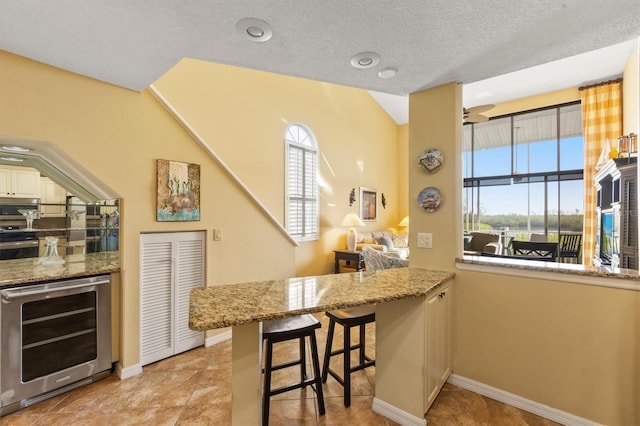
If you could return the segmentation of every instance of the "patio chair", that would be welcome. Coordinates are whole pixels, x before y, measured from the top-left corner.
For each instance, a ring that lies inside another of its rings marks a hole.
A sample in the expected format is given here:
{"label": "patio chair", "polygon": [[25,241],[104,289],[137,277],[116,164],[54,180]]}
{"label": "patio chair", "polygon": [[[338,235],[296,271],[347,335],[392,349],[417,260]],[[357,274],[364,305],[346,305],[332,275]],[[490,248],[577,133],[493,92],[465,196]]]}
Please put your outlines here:
{"label": "patio chair", "polygon": [[580,255],[582,242],[582,234],[561,234],[560,236],[558,256],[561,262],[564,262],[564,259],[569,258],[575,258],[576,263],[581,263],[581,259]]}

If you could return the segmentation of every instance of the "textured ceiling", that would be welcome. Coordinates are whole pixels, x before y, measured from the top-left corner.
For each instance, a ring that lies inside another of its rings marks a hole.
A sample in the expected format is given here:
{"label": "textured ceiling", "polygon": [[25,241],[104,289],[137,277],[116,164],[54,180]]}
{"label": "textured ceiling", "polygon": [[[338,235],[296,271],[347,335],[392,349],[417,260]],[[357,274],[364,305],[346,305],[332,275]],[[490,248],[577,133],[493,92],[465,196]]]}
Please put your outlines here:
{"label": "textured ceiling", "polygon": [[[189,0],[111,0],[0,0],[0,49],[140,92],[183,58],[189,57],[367,89],[385,94],[404,95],[452,81],[467,84],[634,39],[640,35],[640,0],[522,0],[515,2],[504,0],[403,0],[338,0],[300,0],[289,2],[278,0]],[[236,22],[245,17],[261,18],[273,27],[273,39],[263,43],[254,43],[236,31]],[[350,64],[351,56],[364,51],[374,51],[381,55],[380,64],[370,69],[355,69]],[[378,77],[378,71],[388,67],[398,69],[397,76],[385,79]]]}

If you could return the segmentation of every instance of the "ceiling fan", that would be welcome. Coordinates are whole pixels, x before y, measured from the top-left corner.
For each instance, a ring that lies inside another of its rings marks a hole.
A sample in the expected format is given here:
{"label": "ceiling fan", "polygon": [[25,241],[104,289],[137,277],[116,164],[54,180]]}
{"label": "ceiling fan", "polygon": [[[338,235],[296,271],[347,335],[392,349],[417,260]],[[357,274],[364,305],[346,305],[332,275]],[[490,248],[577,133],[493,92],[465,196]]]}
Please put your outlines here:
{"label": "ceiling fan", "polygon": [[463,123],[475,123],[488,121],[488,118],[480,113],[485,112],[495,107],[495,105],[491,104],[487,104],[483,105],[479,105],[474,107],[468,108],[463,108]]}

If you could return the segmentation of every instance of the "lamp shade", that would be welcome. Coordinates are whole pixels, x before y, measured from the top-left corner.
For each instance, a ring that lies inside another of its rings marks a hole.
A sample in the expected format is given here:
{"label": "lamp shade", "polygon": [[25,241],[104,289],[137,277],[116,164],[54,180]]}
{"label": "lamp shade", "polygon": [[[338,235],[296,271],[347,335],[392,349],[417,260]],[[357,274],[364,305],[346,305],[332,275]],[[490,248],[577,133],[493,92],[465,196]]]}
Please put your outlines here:
{"label": "lamp shade", "polygon": [[344,218],[341,223],[341,226],[346,227],[360,227],[365,226],[364,222],[361,220],[359,216],[354,213],[348,213]]}
{"label": "lamp shade", "polygon": [[405,217],[404,217],[398,225],[398,226],[403,227],[408,227],[409,225],[409,217],[407,216]]}
{"label": "lamp shade", "polygon": [[357,234],[355,227],[365,226],[364,222],[360,218],[359,216],[354,213],[348,213],[345,217],[341,223],[341,226],[348,227],[350,228],[347,233],[346,237],[347,243],[347,251],[355,251],[356,248]]}

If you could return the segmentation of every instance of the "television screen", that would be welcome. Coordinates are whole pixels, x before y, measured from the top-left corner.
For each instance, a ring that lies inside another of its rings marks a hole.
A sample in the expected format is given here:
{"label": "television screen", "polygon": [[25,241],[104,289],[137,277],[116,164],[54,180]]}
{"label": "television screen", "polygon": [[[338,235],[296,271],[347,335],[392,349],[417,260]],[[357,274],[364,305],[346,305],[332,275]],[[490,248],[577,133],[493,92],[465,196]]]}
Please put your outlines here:
{"label": "television screen", "polygon": [[619,242],[618,244],[619,234],[618,229],[619,220],[616,216],[619,212],[617,211],[610,211],[602,212],[601,233],[601,245],[600,243],[601,251],[601,258],[605,263],[610,264],[612,259],[619,254]]}

